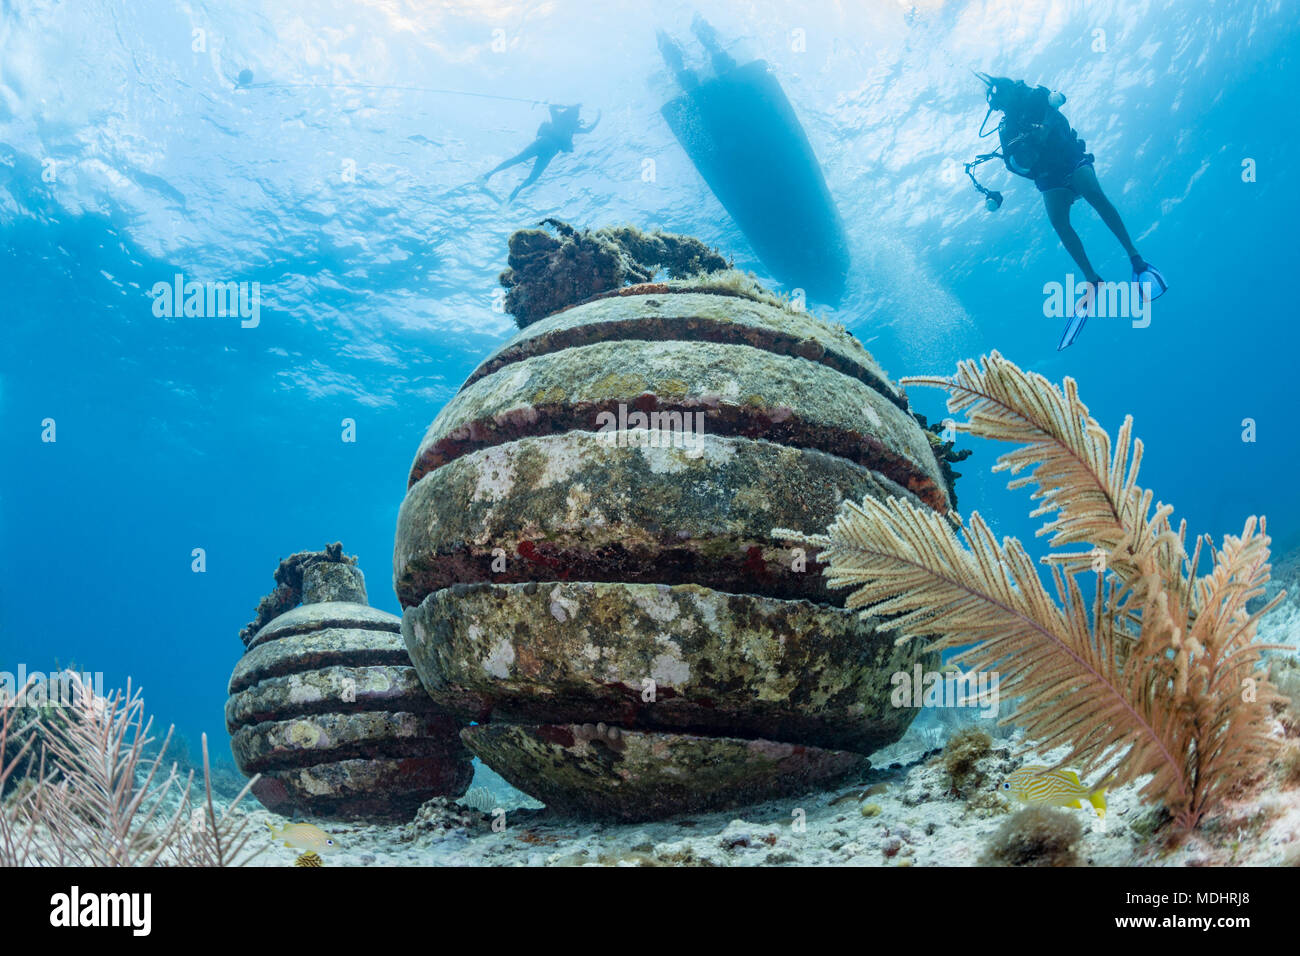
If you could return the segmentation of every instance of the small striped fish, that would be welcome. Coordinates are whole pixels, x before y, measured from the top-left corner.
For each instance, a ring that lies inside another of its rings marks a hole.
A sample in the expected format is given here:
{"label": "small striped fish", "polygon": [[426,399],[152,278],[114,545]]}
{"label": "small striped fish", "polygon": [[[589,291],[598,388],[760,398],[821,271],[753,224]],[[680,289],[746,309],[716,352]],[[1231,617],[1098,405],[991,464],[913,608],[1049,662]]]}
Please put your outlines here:
{"label": "small striped fish", "polygon": [[1082,784],[1076,771],[1059,769],[1053,770],[1043,765],[1027,765],[1011,773],[1001,785],[1002,790],[1031,805],[1043,805],[1078,808],[1083,809],[1085,799],[1096,809],[1099,818],[1104,819],[1106,810],[1105,786],[1092,790]]}
{"label": "small striped fish", "polygon": [[318,853],[323,853],[337,849],[335,840],[327,833],[315,825],[304,823],[288,823],[278,828],[267,822],[273,841],[282,841],[286,847]]}

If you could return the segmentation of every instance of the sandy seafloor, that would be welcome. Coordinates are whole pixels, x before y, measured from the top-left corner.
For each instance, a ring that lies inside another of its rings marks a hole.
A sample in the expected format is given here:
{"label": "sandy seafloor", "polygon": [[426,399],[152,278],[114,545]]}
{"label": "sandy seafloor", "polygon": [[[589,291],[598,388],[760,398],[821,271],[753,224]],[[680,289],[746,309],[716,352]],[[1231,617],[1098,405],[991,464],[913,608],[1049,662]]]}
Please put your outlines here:
{"label": "sandy seafloor", "polygon": [[[504,866],[651,865],[756,866],[768,865],[931,866],[978,866],[986,843],[1008,815],[993,808],[972,808],[963,799],[947,794],[946,774],[936,761],[924,761],[871,778],[889,782],[886,791],[859,802],[860,787],[765,803],[719,813],[687,815],[649,824],[603,824],[551,818],[536,811],[506,810],[504,830],[493,832],[490,817],[470,810],[461,817],[470,824],[420,822],[402,825],[361,825],[320,822],[341,846],[324,857],[325,866]],[[1102,866],[1282,865],[1300,862],[1300,791],[1267,788],[1254,798],[1229,805],[1228,812],[1172,849],[1144,834],[1154,815],[1137,800],[1135,785],[1108,793],[1109,810],[1104,826],[1091,810],[1069,810],[1083,825],[1084,835],[1076,850],[1080,864]],[[299,852],[277,844],[253,859],[252,866],[292,865]],[[253,821],[283,822],[283,817],[254,809]],[[987,759],[991,767],[1010,766],[1003,749]],[[868,818],[860,811],[864,804],[877,804],[881,812]],[[804,811],[806,824],[800,832],[792,822],[796,811]]]}
{"label": "sandy seafloor", "polygon": [[[651,823],[597,823],[554,817],[478,762],[474,788],[485,787],[503,811],[497,819],[448,800],[433,800],[411,824],[377,825],[317,821],[340,845],[325,856],[323,866],[571,866],[575,865],[830,866],[977,866],[990,838],[1019,806],[996,791],[1002,776],[1023,763],[1050,763],[1054,755],[1021,752],[1019,733],[995,739],[992,752],[975,765],[986,779],[960,796],[952,791],[937,749],[924,749],[941,742],[935,722],[921,717],[900,743],[872,757],[875,768],[853,786],[714,813],[689,814]],[[1079,864],[1094,866],[1300,865],[1300,787],[1285,789],[1272,771],[1254,793],[1230,804],[1193,834],[1177,840],[1167,825],[1150,834],[1159,812],[1138,800],[1138,783],[1109,792],[1104,824],[1091,809],[1062,811],[1076,816],[1085,831],[1075,850]],[[1264,620],[1259,639],[1272,643],[1300,644],[1300,552],[1294,552],[1275,567],[1273,592],[1286,588],[1287,600]],[[291,866],[300,852],[275,843],[249,862],[258,866]],[[264,810],[250,798],[242,807],[257,827],[290,819]],[[269,843],[269,835],[258,834],[252,844]]]}

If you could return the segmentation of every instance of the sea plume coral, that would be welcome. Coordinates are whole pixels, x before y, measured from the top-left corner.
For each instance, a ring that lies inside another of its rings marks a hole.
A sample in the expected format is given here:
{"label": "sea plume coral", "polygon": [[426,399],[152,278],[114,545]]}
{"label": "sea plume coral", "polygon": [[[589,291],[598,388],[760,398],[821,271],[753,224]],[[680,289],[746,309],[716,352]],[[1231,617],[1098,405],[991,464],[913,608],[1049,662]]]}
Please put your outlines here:
{"label": "sea plume coral", "polygon": [[[1219,548],[1199,536],[1189,554],[1185,526],[1171,527],[1170,509],[1137,484],[1143,444],[1131,438],[1131,418],[1125,420],[1115,444],[1084,406],[1071,378],[1061,388],[994,353],[979,362],[965,361],[951,378],[910,378],[903,382],[947,389],[949,411],[968,416],[960,431],[1021,446],[1000,458],[995,468],[1017,474],[1010,487],[1034,486],[1035,516],[1054,515],[1041,530],[1052,548],[1091,546],[1090,551],[1050,554],[1050,591],[1024,547],[1012,537],[999,541],[976,512],[958,535],[934,512],[902,500],[847,502],[825,535],[778,534],[819,549],[831,587],[856,587],[847,605],[890,620],[903,639],[931,638],[930,650],[962,649],[954,663],[1000,674],[1002,692],[1021,703],[1003,722],[1018,724],[1042,750],[1067,745],[1066,762],[1118,785],[1150,774],[1140,792],[1146,800],[1162,799],[1182,826],[1194,827],[1230,793],[1260,772],[1277,747],[1270,733],[1274,691],[1260,665],[1264,645],[1254,641],[1257,622],[1280,598],[1253,612],[1246,605],[1263,593],[1269,578],[1269,542],[1262,519],[1247,518],[1241,536],[1225,536]],[[1197,568],[1207,550],[1214,565],[1202,576]],[[1080,582],[1090,575],[1094,586],[1088,598]]]}
{"label": "sea plume coral", "polygon": [[39,744],[40,756],[33,769],[28,764],[23,783],[0,808],[0,865],[67,866],[226,866],[248,862],[246,819],[235,811],[248,786],[218,815],[212,798],[206,736],[202,742],[206,800],[200,807],[191,799],[192,773],[182,780],[173,762],[168,769],[164,762],[172,730],[150,756],[152,719],[145,719],[143,699],[138,689],[101,696],[73,675],[74,697],[62,719],[38,735],[33,724],[20,722],[18,706],[0,706],[0,754],[7,743],[18,742],[16,755],[0,765],[0,790],[22,768],[21,760]]}

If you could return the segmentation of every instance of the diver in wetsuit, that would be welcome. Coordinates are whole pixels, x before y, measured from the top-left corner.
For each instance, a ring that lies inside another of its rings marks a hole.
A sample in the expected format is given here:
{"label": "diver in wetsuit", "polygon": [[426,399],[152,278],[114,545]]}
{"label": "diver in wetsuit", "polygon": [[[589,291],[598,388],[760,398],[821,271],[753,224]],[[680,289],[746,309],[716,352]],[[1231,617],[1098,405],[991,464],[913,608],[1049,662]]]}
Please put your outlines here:
{"label": "diver in wetsuit", "polygon": [[581,103],[567,107],[551,105],[550,110],[550,119],[539,126],[535,140],[521,152],[507,159],[482,177],[484,182],[497,173],[510,167],[534,159],[534,164],[529,174],[512,192],[509,197],[512,201],[519,192],[536,181],[558,152],[573,152],[573,135],[593,131],[600,119],[599,110],[595,120],[587,125],[579,119]]}
{"label": "diver in wetsuit", "polygon": [[[692,30],[710,57],[711,65],[716,75],[722,75],[736,68],[738,63],[721,47],[715,29],[697,13],[692,22]],[[700,81],[694,71],[685,67],[680,47],[663,29],[656,31],[658,47],[667,65],[683,89],[690,91],[699,87]]]}
{"label": "diver in wetsuit", "polygon": [[1034,181],[1042,195],[1048,217],[1063,245],[1083,273],[1088,289],[1076,310],[1085,316],[1101,277],[1088,258],[1079,237],[1069,222],[1069,208],[1081,196],[1095,209],[1130,257],[1134,280],[1153,300],[1168,289],[1163,276],[1140,256],[1118,212],[1101,189],[1094,168],[1094,155],[1085,151],[1085,144],[1058,109],[1065,99],[1041,86],[1030,88],[1024,82],[978,74],[985,83],[989,110],[1004,113],[998,128],[1004,162],[1009,171]]}

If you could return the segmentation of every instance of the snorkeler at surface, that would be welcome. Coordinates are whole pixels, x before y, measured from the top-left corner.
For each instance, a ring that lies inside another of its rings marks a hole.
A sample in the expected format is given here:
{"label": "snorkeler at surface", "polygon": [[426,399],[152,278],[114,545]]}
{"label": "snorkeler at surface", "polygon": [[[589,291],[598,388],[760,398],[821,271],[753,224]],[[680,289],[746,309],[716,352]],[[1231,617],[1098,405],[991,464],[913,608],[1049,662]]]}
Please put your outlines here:
{"label": "snorkeler at surface", "polygon": [[1004,113],[997,129],[1006,167],[1013,173],[1033,180],[1042,195],[1047,214],[1064,247],[1084,274],[1086,289],[1076,306],[1060,347],[1071,344],[1092,309],[1098,286],[1103,280],[1088,258],[1079,237],[1071,225],[1069,215],[1071,204],[1081,196],[1093,207],[1124,248],[1131,261],[1133,279],[1144,297],[1157,298],[1168,289],[1164,277],[1139,254],[1117,210],[1101,189],[1094,168],[1094,156],[1057,108],[1066,101],[1063,95],[1007,78],[977,74],[986,86],[989,110]]}
{"label": "snorkeler at surface", "polygon": [[498,172],[533,158],[534,164],[529,174],[512,192],[509,197],[512,201],[519,192],[536,181],[558,152],[573,152],[573,135],[593,131],[600,119],[599,110],[595,120],[588,125],[579,119],[581,103],[569,107],[550,105],[550,119],[539,126],[535,140],[521,152],[507,159],[482,177],[484,183]]}

